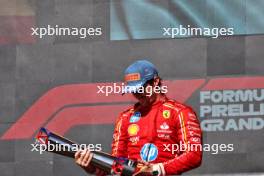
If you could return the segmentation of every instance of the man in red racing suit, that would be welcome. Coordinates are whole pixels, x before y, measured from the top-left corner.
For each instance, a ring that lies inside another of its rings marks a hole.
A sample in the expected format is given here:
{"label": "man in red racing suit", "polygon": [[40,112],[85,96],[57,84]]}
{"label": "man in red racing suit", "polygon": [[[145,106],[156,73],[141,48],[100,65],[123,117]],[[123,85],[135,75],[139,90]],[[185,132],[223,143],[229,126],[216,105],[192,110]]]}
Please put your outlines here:
{"label": "man in red racing suit", "polygon": [[[196,115],[191,108],[173,100],[169,100],[166,96],[159,77],[156,67],[151,63],[145,60],[140,60],[132,64],[125,70],[125,75],[126,86],[123,93],[131,93],[139,101],[132,107],[120,114],[116,123],[113,136],[112,151],[112,155],[116,157],[123,157],[139,161],[139,166],[137,170],[140,175],[172,175],[179,174],[199,166],[202,159],[202,148],[201,144],[202,134],[198,120]],[[81,154],[81,151],[76,152],[75,157],[76,163],[86,170],[88,173],[105,174],[89,165],[92,157],[91,151],[87,150]]]}
{"label": "man in red racing suit", "polygon": [[[133,108],[123,112],[119,117],[117,121],[113,136],[114,138],[112,146],[112,155],[118,157],[125,157],[137,160],[141,160],[152,163],[157,163],[161,165],[162,175],[167,175],[178,174],[187,171],[200,165],[202,156],[200,145],[201,145],[201,132],[198,120],[191,108],[172,100],[163,99],[152,105],[151,110],[146,114],[142,113],[138,120],[139,113]],[[184,144],[191,146],[192,144],[194,148],[189,147],[191,151],[183,147],[184,152],[179,149],[180,145],[184,146]],[[178,145],[178,150],[176,150]]]}
{"label": "man in red racing suit", "polygon": [[[173,100],[166,99],[166,95],[154,92],[152,96],[146,97],[154,99],[143,101],[145,95],[132,93],[140,101],[131,108],[121,113],[117,120],[114,131],[112,147],[112,155],[118,157],[125,157],[130,159],[139,160],[153,164],[154,169],[158,167],[159,175],[166,175],[179,174],[199,166],[202,160],[201,139],[202,136],[200,126],[196,115],[191,108]],[[158,83],[155,85],[160,87],[159,83],[160,79],[156,79]],[[129,81],[130,77],[126,77],[126,81]],[[135,81],[135,76],[131,79]],[[150,86],[154,86],[152,82]],[[132,73],[127,73],[126,75],[131,74]]]}

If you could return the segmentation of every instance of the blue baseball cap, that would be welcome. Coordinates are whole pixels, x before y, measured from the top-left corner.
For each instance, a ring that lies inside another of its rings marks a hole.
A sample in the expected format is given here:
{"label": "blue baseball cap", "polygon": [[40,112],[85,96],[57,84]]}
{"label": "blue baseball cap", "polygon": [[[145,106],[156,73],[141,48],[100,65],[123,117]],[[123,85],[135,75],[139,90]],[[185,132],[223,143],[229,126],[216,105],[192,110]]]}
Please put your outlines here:
{"label": "blue baseball cap", "polygon": [[126,85],[124,91],[123,89],[123,93],[128,93],[137,92],[140,86],[141,87],[148,81],[152,79],[156,76],[158,76],[158,71],[156,67],[150,62],[146,60],[139,60],[133,63],[129,66],[127,68],[125,71],[125,79]]}

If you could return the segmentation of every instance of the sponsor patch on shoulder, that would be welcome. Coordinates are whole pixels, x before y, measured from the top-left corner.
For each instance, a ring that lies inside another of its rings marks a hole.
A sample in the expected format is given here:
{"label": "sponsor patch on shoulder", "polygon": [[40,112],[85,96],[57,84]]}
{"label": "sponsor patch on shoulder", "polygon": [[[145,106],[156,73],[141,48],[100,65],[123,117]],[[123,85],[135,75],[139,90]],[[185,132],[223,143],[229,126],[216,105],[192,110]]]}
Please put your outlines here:
{"label": "sponsor patch on shoulder", "polygon": [[135,112],[130,118],[130,123],[134,123],[140,120],[141,114],[140,112]]}

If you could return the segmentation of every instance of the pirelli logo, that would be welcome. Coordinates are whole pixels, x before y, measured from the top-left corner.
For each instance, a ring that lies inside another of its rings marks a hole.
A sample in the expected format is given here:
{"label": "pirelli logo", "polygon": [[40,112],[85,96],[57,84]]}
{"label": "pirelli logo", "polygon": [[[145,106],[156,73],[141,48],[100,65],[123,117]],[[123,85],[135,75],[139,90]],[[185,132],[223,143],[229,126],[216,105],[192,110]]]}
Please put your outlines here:
{"label": "pirelli logo", "polygon": [[133,73],[131,74],[127,74],[125,77],[125,81],[127,82],[132,81],[136,81],[140,80],[140,74],[138,73]]}

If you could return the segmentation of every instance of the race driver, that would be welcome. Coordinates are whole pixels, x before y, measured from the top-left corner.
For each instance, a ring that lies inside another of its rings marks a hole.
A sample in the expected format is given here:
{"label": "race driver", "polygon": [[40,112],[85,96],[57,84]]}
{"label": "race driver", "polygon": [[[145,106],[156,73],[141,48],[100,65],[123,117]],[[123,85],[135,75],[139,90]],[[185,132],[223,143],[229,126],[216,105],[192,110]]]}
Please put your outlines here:
{"label": "race driver", "polygon": [[[146,60],[139,60],[130,65],[125,71],[125,80],[126,84],[125,93],[131,93],[139,101],[134,106],[121,113],[117,120],[114,130],[112,148],[112,155],[116,157],[124,157],[135,160],[141,161],[143,164],[141,172],[145,175],[177,175],[200,166],[202,159],[202,151],[200,147],[202,140],[202,133],[200,127],[199,122],[195,113],[191,108],[174,100],[168,99],[163,91],[162,83],[157,70],[153,64]],[[76,163],[83,167],[88,172],[95,172],[94,168],[89,167],[92,154],[88,151],[81,153],[80,151],[75,154]]]}

